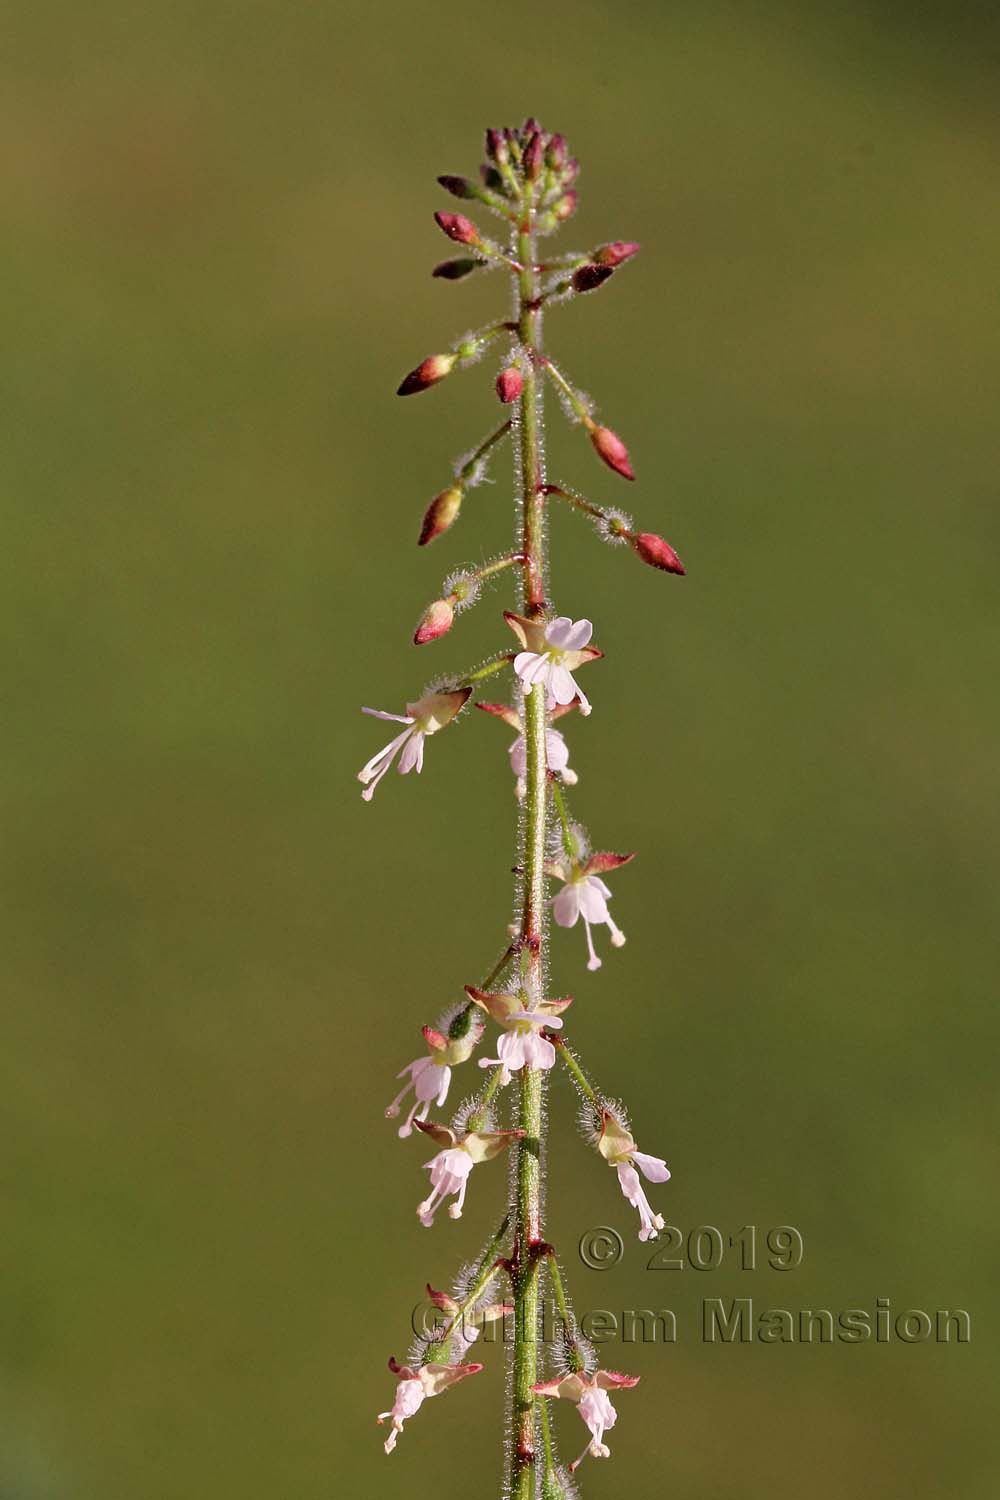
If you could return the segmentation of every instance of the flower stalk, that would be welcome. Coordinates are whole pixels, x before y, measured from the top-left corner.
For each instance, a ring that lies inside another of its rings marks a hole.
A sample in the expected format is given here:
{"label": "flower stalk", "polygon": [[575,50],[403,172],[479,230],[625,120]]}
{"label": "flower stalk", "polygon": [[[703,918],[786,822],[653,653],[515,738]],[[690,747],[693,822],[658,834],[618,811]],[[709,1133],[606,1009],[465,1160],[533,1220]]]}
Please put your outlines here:
{"label": "flower stalk", "polygon": [[[639,1378],[599,1369],[585,1341],[580,1340],[556,1250],[544,1236],[545,1083],[558,1056],[582,1096],[590,1145],[615,1170],[622,1194],[640,1215],[640,1239],[653,1238],[665,1221],[649,1204],[639,1178],[662,1184],[670,1175],[663,1160],[638,1150],[622,1106],[599,1093],[562,1035],[562,1015],[573,999],[547,995],[551,915],[558,927],[584,926],[590,972],[602,968],[591,928],[607,926],[612,949],[626,942],[607,905],[613,894],[603,877],[632,860],[633,854],[596,850],[570,811],[566,790],[577,785],[566,740],[553,722],[575,709],[587,719],[592,706],[574,674],[600,657],[590,619],[556,615],[548,596],[547,505],[555,497],[590,515],[604,541],[623,545],[660,572],[684,573],[675,551],[657,534],[636,530],[629,518],[546,479],[543,399],[546,380],[553,381],[569,419],[583,425],[598,458],[622,479],[635,480],[626,444],[595,418],[595,407],[542,348],[543,311],[602,288],[640,248],[632,241],[609,241],[591,251],[538,260],[539,239],[561,227],[576,210],[578,165],[562,138],[529,119],[518,129],[488,130],[480,184],[451,174],[437,180],[454,198],[486,207],[506,224],[506,248],[492,242],[465,213],[437,212],[435,221],[448,238],[474,253],[434,268],[439,281],[458,282],[490,262],[506,267],[513,281],[515,316],[480,328],[418,364],[399,386],[398,395],[414,395],[442,382],[458,364],[471,364],[505,335],[509,338],[492,390],[510,415],[455,466],[453,481],[429,503],[418,538],[422,547],[449,531],[499,443],[513,438],[517,500],[514,546],[504,557],[452,573],[417,625],[414,644],[429,647],[448,632],[458,611],[475,602],[485,582],[514,571],[519,579],[519,612],[503,611],[520,647],[440,680],[398,713],[364,710],[404,726],[359,772],[367,801],[389,770],[422,773],[426,740],[459,719],[470,701],[518,733],[508,750],[521,809],[516,863],[517,901],[508,944],[479,987],[470,985],[435,1026],[422,1026],[427,1052],[402,1069],[403,1087],[385,1113],[394,1118],[411,1090],[415,1098],[398,1133],[403,1138],[426,1136],[440,1149],[428,1162],[430,1189],[416,1209],[422,1226],[462,1218],[472,1169],[504,1153],[511,1157],[508,1211],[481,1254],[449,1291],[427,1291],[447,1320],[435,1336],[416,1343],[407,1365],[389,1364],[398,1379],[385,1447],[391,1453],[404,1424],[428,1397],[443,1393],[483,1367],[461,1362],[483,1323],[512,1312],[507,1454],[501,1492],[507,1500],[562,1500],[574,1490],[568,1478],[585,1456],[608,1457],[604,1434],[618,1419],[609,1393],[634,1386]],[[475,1060],[491,1074],[445,1124],[429,1116],[445,1104],[453,1071],[469,1063],[490,1021],[501,1029],[498,1041]],[[560,1467],[550,1401],[561,1397],[576,1406],[591,1435],[583,1456]],[[541,1340],[541,1296],[545,1284],[554,1292],[561,1323],[558,1351],[547,1350]],[[510,671],[511,703],[477,699],[481,687]],[[476,1175],[475,1195],[498,1171],[487,1167]],[[508,1282],[510,1303],[495,1300],[501,1280]]]}

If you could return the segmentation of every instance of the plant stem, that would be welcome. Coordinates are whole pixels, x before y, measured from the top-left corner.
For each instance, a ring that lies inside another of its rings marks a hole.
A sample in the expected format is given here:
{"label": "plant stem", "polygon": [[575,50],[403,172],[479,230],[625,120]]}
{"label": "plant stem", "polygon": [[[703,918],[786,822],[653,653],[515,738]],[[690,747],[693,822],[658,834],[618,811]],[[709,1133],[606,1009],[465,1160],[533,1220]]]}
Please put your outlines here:
{"label": "plant stem", "polygon": [[511,430],[511,422],[509,419],[503,423],[481,443],[469,456],[462,465],[458,474],[459,480],[468,479],[473,473],[479,464],[488,454]]}
{"label": "plant stem", "polygon": [[569,821],[565,798],[561,787],[557,781],[553,780],[551,784],[554,802],[559,816],[562,832],[563,848],[568,858],[572,861],[577,861],[580,853],[577,840]]}
{"label": "plant stem", "polygon": [[598,1096],[580,1066],[575,1056],[563,1039],[557,1035],[550,1038],[555,1045],[557,1054],[577,1083],[581,1090],[591,1103],[598,1105]]}
{"label": "plant stem", "polygon": [[[538,1380],[539,1247],[541,1232],[542,1073],[526,1066],[519,1071],[518,1126],[526,1133],[517,1146],[514,1254],[512,1258],[515,1316],[511,1409],[511,1500],[533,1500],[536,1454],[536,1400],[531,1388]],[[529,353],[519,405],[519,435],[523,609],[528,619],[545,617],[544,471],[541,441],[542,400],[539,368],[541,330],[531,200],[525,197],[513,251],[522,268],[518,275],[518,340]],[[523,692],[522,720],[526,747],[526,790],[521,856],[523,891],[520,949],[522,978],[530,1009],[543,997],[545,930],[545,860],[547,803],[546,706],[543,690]]]}
{"label": "plant stem", "polygon": [[455,682],[455,687],[463,687],[472,686],[499,672],[511,664],[515,653],[509,652],[491,660],[476,668],[469,671]]}

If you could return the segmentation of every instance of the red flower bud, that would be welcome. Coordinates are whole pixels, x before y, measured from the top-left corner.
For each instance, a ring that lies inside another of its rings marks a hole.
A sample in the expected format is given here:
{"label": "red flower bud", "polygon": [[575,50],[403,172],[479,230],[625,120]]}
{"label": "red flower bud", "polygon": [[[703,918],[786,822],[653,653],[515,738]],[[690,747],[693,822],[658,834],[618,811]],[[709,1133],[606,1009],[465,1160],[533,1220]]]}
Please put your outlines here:
{"label": "red flower bud", "polygon": [[639,533],[628,536],[633,548],[642,560],[653,567],[682,576],[685,574],[685,569],[675,550],[660,536],[650,533]]}
{"label": "red flower bud", "polygon": [[590,431],[591,441],[598,455],[608,466],[627,480],[634,480],[635,476],[630,464],[627,450],[624,444],[616,434],[606,427],[594,426]]}
{"label": "red flower bud", "polygon": [[550,138],[546,151],[546,162],[549,167],[555,170],[560,170],[564,165],[566,160],[567,146],[563,134],[556,133]]}
{"label": "red flower bud", "polygon": [[575,190],[571,189],[556,202],[553,211],[556,218],[559,222],[564,222],[569,219],[576,210],[578,200],[578,196]]}
{"label": "red flower bud", "polygon": [[436,212],[434,216],[438,225],[445,234],[454,241],[468,245],[473,245],[479,243],[479,234],[475,225],[463,215],[450,213]]}
{"label": "red flower bud", "polygon": [[535,116],[529,116],[525,122],[521,130],[522,138],[527,139],[533,135],[541,132],[541,127]]}
{"label": "red flower bud", "polygon": [[594,264],[605,266],[616,267],[637,254],[641,247],[637,242],[624,242],[618,241],[602,245],[593,255]]}
{"label": "red flower bud", "polygon": [[485,264],[485,261],[475,258],[460,258],[458,259],[444,261],[435,266],[432,271],[432,277],[450,280],[460,280]]}
{"label": "red flower bud", "polygon": [[480,166],[480,177],[485,187],[499,194],[506,196],[506,186],[499,172],[493,167],[483,162]]}
{"label": "red flower bud", "polygon": [[601,286],[614,272],[614,267],[606,265],[588,264],[577,269],[574,273],[572,279],[573,289],[578,293],[584,293],[592,291]]}
{"label": "red flower bud", "polygon": [[509,160],[509,151],[507,143],[502,131],[493,128],[486,130],[485,141],[485,154],[492,161],[502,164]]}
{"label": "red flower bud", "polygon": [[537,132],[532,134],[525,148],[522,163],[525,179],[530,182],[535,181],[540,174],[544,156],[544,150],[542,136]]}
{"label": "red flower bud", "polygon": [[440,599],[433,602],[424,612],[413,638],[415,644],[420,645],[435,640],[450,630],[454,619],[454,608],[449,599]]}
{"label": "red flower bud", "polygon": [[461,487],[456,484],[439,493],[431,502],[423,518],[418,544],[422,546],[427,544],[449,528],[457,517],[461,506],[463,495]]}
{"label": "red flower bud", "polygon": [[442,175],[437,178],[438,183],[447,191],[457,198],[465,200],[475,198],[476,194],[473,184],[463,177],[451,175]]}
{"label": "red flower bud", "polygon": [[397,390],[397,394],[403,396],[423,391],[446,377],[451,371],[456,361],[456,356],[451,354],[429,356],[404,378]]}
{"label": "red flower bud", "polygon": [[512,365],[501,371],[496,380],[496,389],[499,400],[503,403],[510,404],[519,399],[523,386],[523,375],[517,367]]}

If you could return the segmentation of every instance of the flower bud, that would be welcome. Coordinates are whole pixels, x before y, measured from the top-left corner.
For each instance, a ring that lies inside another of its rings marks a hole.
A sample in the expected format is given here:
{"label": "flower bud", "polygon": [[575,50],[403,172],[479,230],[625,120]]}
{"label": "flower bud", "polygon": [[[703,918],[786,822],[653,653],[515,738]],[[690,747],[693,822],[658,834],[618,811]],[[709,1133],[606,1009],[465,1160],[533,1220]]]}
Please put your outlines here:
{"label": "flower bud", "polygon": [[606,265],[588,264],[577,269],[573,274],[572,283],[574,291],[578,293],[585,293],[598,289],[614,272],[614,267]]}
{"label": "flower bud", "polygon": [[506,192],[506,186],[500,173],[493,167],[483,162],[480,167],[480,176],[484,186],[492,191],[505,196]]}
{"label": "flower bud", "polygon": [[626,242],[616,241],[601,246],[594,253],[592,259],[596,265],[614,268],[637,254],[641,247],[637,242]]}
{"label": "flower bud", "polygon": [[442,175],[437,178],[438,183],[449,193],[459,199],[472,199],[476,197],[476,192],[473,184],[463,177],[451,175]]}
{"label": "flower bud", "polygon": [[450,527],[458,516],[464,494],[460,485],[455,484],[441,492],[432,500],[424,516],[417,545],[424,546]]}
{"label": "flower bud", "polygon": [[451,239],[461,244],[472,245],[479,243],[479,234],[475,225],[465,215],[440,212],[436,212],[434,217],[441,230]]}
{"label": "flower bud", "polygon": [[531,135],[525,148],[522,162],[523,170],[526,181],[532,182],[536,180],[540,174],[543,162],[544,152],[542,136],[537,131]]}
{"label": "flower bud", "polygon": [[453,281],[461,279],[483,266],[486,262],[479,259],[470,257],[444,261],[435,266],[432,271],[432,277]]}
{"label": "flower bud", "polygon": [[440,598],[427,607],[419,623],[413,638],[414,644],[419,645],[435,640],[450,630],[454,619],[454,609],[450,600]]}
{"label": "flower bud", "polygon": [[506,140],[502,131],[491,128],[486,131],[485,138],[485,153],[489,160],[493,161],[500,165],[505,164],[509,159],[509,152]]}
{"label": "flower bud", "polygon": [[527,140],[532,136],[541,132],[541,127],[535,116],[529,116],[521,129],[521,135],[523,139]]}
{"label": "flower bud", "polygon": [[397,390],[397,394],[403,396],[423,391],[445,378],[453,368],[458,357],[454,354],[439,354],[428,357],[404,378]]}
{"label": "flower bud", "polygon": [[558,222],[564,222],[570,218],[577,209],[578,196],[575,190],[571,189],[560,198],[554,206],[553,211],[555,217]]}
{"label": "flower bud", "polygon": [[566,161],[567,145],[563,135],[556,132],[550,139],[546,149],[546,163],[552,170],[561,170]]}
{"label": "flower bud", "polygon": [[514,364],[501,371],[496,380],[496,389],[499,400],[505,404],[511,404],[519,398],[524,384],[522,372]]}
{"label": "flower bud", "polygon": [[627,480],[634,480],[635,476],[630,464],[627,449],[619,437],[610,429],[600,426],[593,426],[590,430],[590,439],[599,457],[612,469]]}
{"label": "flower bud", "polygon": [[630,536],[629,540],[637,555],[646,563],[656,568],[679,575],[685,575],[685,569],[675,550],[660,536],[650,533],[638,533]]}

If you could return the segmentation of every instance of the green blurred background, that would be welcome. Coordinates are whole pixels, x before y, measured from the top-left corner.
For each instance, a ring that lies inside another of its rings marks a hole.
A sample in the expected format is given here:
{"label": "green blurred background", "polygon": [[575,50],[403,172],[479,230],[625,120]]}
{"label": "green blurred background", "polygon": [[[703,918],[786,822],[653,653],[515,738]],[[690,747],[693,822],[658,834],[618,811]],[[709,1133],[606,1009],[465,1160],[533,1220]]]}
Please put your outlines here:
{"label": "green blurred background", "polygon": [[[396,402],[395,383],[420,358],[506,305],[502,282],[437,283],[437,172],[475,173],[483,127],[538,113],[582,158],[581,208],[562,245],[638,238],[644,253],[606,292],[551,316],[547,336],[629,444],[640,482],[626,490],[551,407],[550,468],[671,538],[690,569],[680,582],[600,546],[577,516],[553,518],[554,599],[570,615],[592,614],[609,660],[586,676],[597,711],[570,728],[579,813],[599,843],[641,851],[614,884],[628,946],[587,975],[580,932],[555,934],[555,989],[578,995],[569,1034],[632,1105],[640,1146],[668,1157],[675,1176],[653,1199],[681,1227],[796,1224],[807,1246],[800,1271],[651,1272],[614,1179],[575,1137],[571,1095],[554,1092],[551,1220],[581,1308],[674,1307],[679,1342],[610,1352],[643,1383],[620,1399],[613,1461],[584,1474],[587,1495],[992,1497],[997,1493],[990,1302],[996,1257],[997,610],[997,16],[987,5],[413,6],[266,0],[52,3],[8,7],[0,72],[4,712],[4,1041],[1,1053],[0,1495],[5,1500],[163,1500],[496,1495],[499,1370],[425,1408],[387,1461],[372,1417],[392,1400],[386,1356],[405,1354],[409,1307],[482,1242],[493,1220],[504,1169],[477,1172],[461,1224],[417,1225],[425,1147],[397,1141],[381,1113],[427,1022],[494,956],[508,913],[513,804],[503,730],[476,714],[431,745],[423,780],[390,777],[365,807],[354,774],[386,736],[357,707],[397,708],[436,673],[466,666],[503,641],[501,588],[417,660],[409,632],[446,571],[504,547],[512,521],[506,456],[431,552],[413,547],[422,508],[497,415],[486,363],[417,402]],[[701,1298],[753,1295],[758,1306],[968,1308],[972,1344],[706,1347],[698,1335]],[[605,1274],[577,1263],[575,1238],[596,1223],[626,1235],[626,1260]],[[556,1413],[565,1453],[582,1447],[583,1426],[568,1408]]]}

